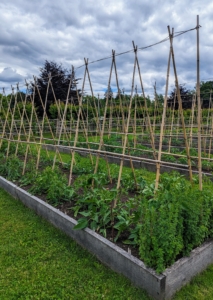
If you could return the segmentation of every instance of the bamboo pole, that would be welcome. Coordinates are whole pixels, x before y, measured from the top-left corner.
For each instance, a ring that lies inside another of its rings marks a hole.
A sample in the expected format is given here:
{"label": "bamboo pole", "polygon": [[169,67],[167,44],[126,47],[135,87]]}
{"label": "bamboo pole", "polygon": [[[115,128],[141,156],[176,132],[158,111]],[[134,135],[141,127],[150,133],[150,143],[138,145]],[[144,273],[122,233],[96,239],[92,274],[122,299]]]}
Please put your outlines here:
{"label": "bamboo pole", "polygon": [[[13,116],[12,118],[13,122],[13,126],[11,122],[11,135],[12,135],[14,140],[16,144],[16,150],[19,143],[16,142],[16,137],[18,141],[19,137],[20,127],[18,130],[18,126],[21,115],[18,103],[17,102],[18,88],[17,88],[15,96],[15,100],[14,107],[12,112]],[[16,118],[16,108],[17,110],[19,115],[17,119]],[[14,139],[14,137],[14,126],[16,130],[16,134]],[[17,156],[17,153],[15,149],[15,156]],[[11,138],[10,136],[9,139]]]}
{"label": "bamboo pole", "polygon": [[86,71],[89,83],[90,89],[92,96],[92,98],[94,105],[96,117],[95,119],[96,123],[96,130],[98,130],[97,132],[100,136],[101,129],[100,131],[99,123],[99,119],[98,121],[99,115],[99,110],[98,110],[94,96],[93,88],[92,85],[89,71],[88,66],[88,59],[86,59],[84,58],[86,69]]}
{"label": "bamboo pole", "polygon": [[0,118],[1,120],[1,132],[0,149],[1,149],[4,136],[6,133],[6,127],[10,128],[9,127],[9,124],[7,118],[7,113],[8,107],[3,108],[5,107],[3,106],[6,106],[5,103],[2,102],[5,101],[6,96],[4,87],[2,90],[2,92],[0,106],[0,111],[2,114],[2,118]]}
{"label": "bamboo pole", "polygon": [[13,109],[11,108],[10,107],[11,115],[11,122],[9,130],[9,137],[7,149],[6,153],[6,157],[8,158],[10,146],[10,142],[11,138],[13,135],[14,118],[14,116],[16,107],[17,99],[17,95],[18,94],[14,95],[14,88],[11,86],[12,91],[11,98],[14,97],[15,100]]}
{"label": "bamboo pole", "polygon": [[[23,175],[25,174],[26,166],[27,159],[29,148],[30,142],[31,130],[33,118],[34,106],[35,90],[35,85],[33,88],[33,95],[32,102],[31,113],[30,117],[29,130],[27,138],[27,143],[25,155],[23,167],[22,174]],[[28,89],[29,91],[28,87],[29,85],[26,80],[27,91]]]}
{"label": "bamboo pole", "polygon": [[[85,74],[87,74],[89,82],[91,93],[92,91],[92,95],[93,99],[94,99],[93,90],[90,77],[88,66],[88,59],[84,59],[85,61]],[[99,110],[98,110],[95,102],[94,100],[94,105],[96,114],[97,123],[96,124],[97,128],[97,132],[100,136],[100,120],[99,121],[100,115]],[[108,160],[107,156],[105,156],[107,169],[108,173],[108,177],[110,181],[111,184],[112,182],[111,176],[110,174],[110,170],[108,162]],[[87,138],[88,147],[90,148],[89,144],[88,137]],[[92,188],[94,184],[94,180],[92,183]],[[88,130],[87,132],[87,137],[88,135]],[[99,105],[100,105],[99,101],[98,104]],[[92,159],[92,156],[90,153],[91,157]],[[96,158],[96,162],[97,164],[97,160]],[[92,163],[93,165],[93,161],[91,161]]]}
{"label": "bamboo pole", "polygon": [[[66,118],[68,103],[69,96],[71,87],[74,79],[72,75],[73,75],[73,71],[72,74],[70,78],[67,94],[64,110],[62,118],[62,126],[60,126],[60,129],[58,138],[58,142],[56,148],[58,148],[57,146],[61,145],[60,144],[61,137],[62,131]],[[57,153],[56,151],[54,157],[53,161],[53,165],[52,167],[54,170],[56,159]],[[67,137],[68,140],[68,136],[65,137]],[[64,134],[66,135],[66,133]]]}
{"label": "bamboo pole", "polygon": [[[159,146],[158,157],[158,161],[160,161],[161,161],[161,154],[162,148],[163,134],[165,121],[167,104],[168,91],[169,77],[170,69],[170,65],[172,49],[171,46],[172,48],[173,37],[174,31],[172,28],[171,42],[172,40],[171,44],[169,54],[167,70],[167,74],[166,87],[164,100],[163,111],[162,119],[161,124],[160,137]],[[157,165],[156,173],[155,190],[159,189],[158,188],[159,181],[160,175],[160,163],[158,162]]]}
{"label": "bamboo pole", "polygon": [[[76,83],[75,80],[75,78],[72,79],[74,79],[74,83],[76,87],[76,91],[78,99],[79,105],[78,115],[77,119],[76,130],[74,141],[74,146],[75,148],[78,140],[79,128],[80,122],[80,118],[82,115],[82,94],[83,94],[87,70],[86,72],[86,67],[85,65],[84,77],[82,85],[82,92],[81,96],[79,96]],[[75,151],[71,151],[72,158],[71,159],[70,170],[69,179],[68,183],[70,187],[72,180],[72,178],[73,169],[75,158]],[[73,69],[73,77],[74,75],[74,67]]]}
{"label": "bamboo pole", "polygon": [[108,140],[110,138],[112,129],[111,123],[112,124],[111,122],[112,118],[113,104],[112,98],[111,97],[110,105],[109,110],[110,108],[110,113],[108,125]]}
{"label": "bamboo pole", "polygon": [[204,149],[204,154],[206,154],[206,150],[207,138],[209,131],[208,129],[209,127],[210,111],[211,107],[211,95],[210,93],[210,97],[208,111],[206,123],[205,137],[204,140],[204,147],[203,151]]}
{"label": "bamboo pole", "polygon": [[[57,100],[55,94],[52,83],[50,80],[50,84],[54,99],[54,101],[56,105],[58,111],[59,121],[59,125],[61,124],[59,131],[60,133],[61,128],[64,129],[64,135],[66,140],[68,141],[69,139],[69,137],[66,131],[66,125],[63,123],[66,123],[61,121],[63,117],[65,106],[64,108],[62,107],[60,99]],[[48,120],[48,117],[46,113],[46,117]]]}
{"label": "bamboo pole", "polygon": [[173,64],[173,66],[175,77],[175,82],[177,93],[178,101],[180,112],[182,125],[184,137],[185,144],[187,156],[187,160],[188,164],[190,181],[192,184],[192,173],[190,155],[189,148],[187,138],[185,124],[183,112],[182,108],[182,104],[180,92],[178,80],[175,61],[174,55],[174,51],[172,41],[172,36],[170,32],[170,28],[168,25],[169,39],[170,37],[171,52]]}
{"label": "bamboo pole", "polygon": [[137,113],[137,100],[138,96],[137,89],[137,85],[135,89],[136,93],[134,100],[135,100],[134,103],[134,123],[133,128],[134,144],[134,148],[136,148],[137,142],[137,134],[136,136],[137,128],[137,119],[136,121]]}
{"label": "bamboo pole", "polygon": [[[21,93],[20,94],[21,102],[23,106],[23,110],[21,114],[20,110],[19,108],[20,122],[20,128],[18,134],[18,142],[16,146],[15,156],[16,155],[18,154],[18,149],[19,143],[21,139],[21,136],[22,128],[23,126],[24,135],[26,139],[27,133],[24,122],[24,117],[26,114],[26,119],[28,123],[28,127],[29,125],[29,120],[28,116],[26,112],[27,93],[25,94],[24,101],[23,100]],[[17,84],[17,93],[19,90],[19,84]]]}
{"label": "bamboo pole", "polygon": [[[137,60],[136,51],[137,53],[137,47],[134,47],[134,51],[135,55],[133,71],[132,82],[131,92],[129,105],[128,110],[128,114],[127,123],[125,127],[125,132],[123,145],[123,149],[122,153],[123,157],[124,157],[126,149],[128,133],[129,126],[131,114],[131,110],[133,99],[134,84],[136,68]],[[123,164],[124,160],[122,157],[120,164],[120,167],[119,172],[117,184],[117,190],[121,189],[120,188],[121,177],[123,168]],[[114,201],[113,206],[114,207],[116,207],[118,199],[117,197]]]}
{"label": "bamboo pole", "polygon": [[197,94],[197,98],[198,116],[198,162],[199,180],[199,189],[202,190],[202,169],[201,152],[201,112],[200,93],[200,64],[199,45],[199,26],[200,28],[199,21],[199,17],[197,14],[197,88],[196,90]]}
{"label": "bamboo pole", "polygon": [[[211,108],[211,124],[210,134],[209,147],[209,151],[208,156],[210,159],[211,153],[211,149],[212,141],[213,127],[213,111]],[[211,106],[212,108],[212,102],[211,95],[212,91],[211,90],[210,95]]]}
{"label": "bamboo pole", "polygon": [[142,93],[144,100],[146,114],[147,122],[148,120],[148,125],[149,133],[151,141],[151,145],[153,150],[153,156],[155,160],[157,159],[155,149],[155,144],[154,137],[151,124],[149,115],[148,110],[147,103],[144,90],[140,68],[140,67],[137,55],[137,49],[134,44],[134,42],[133,41],[133,45],[135,52],[136,60],[137,70],[138,68],[138,73],[140,81],[141,89],[142,89]]}
{"label": "bamboo pole", "polygon": [[[107,93],[106,98],[105,107],[104,112],[103,121],[100,134],[100,140],[98,150],[101,150],[102,145],[104,144],[103,141],[104,132],[106,117],[107,109],[109,101],[109,93]],[[109,77],[108,82],[108,87],[110,87],[111,81],[112,73],[114,62],[114,52],[112,49],[112,60],[111,64]],[[96,162],[94,172],[94,176],[97,173],[99,161],[99,154],[96,159]],[[112,181],[111,178],[110,173],[109,175],[110,181]],[[93,187],[94,185],[94,181],[93,179],[92,186]],[[108,173],[109,171],[109,165],[108,167]]]}
{"label": "bamboo pole", "polygon": [[[39,144],[41,145],[43,142],[43,137],[44,125],[46,114],[47,102],[49,90],[51,78],[51,74],[49,72],[48,77],[48,81],[46,93],[44,107],[43,115],[42,120],[41,126],[40,139]],[[38,170],[40,160],[41,150],[41,146],[39,146],[38,151],[36,167],[36,170]]]}
{"label": "bamboo pole", "polygon": [[170,108],[172,112],[171,124],[170,129],[169,145],[169,154],[171,150],[172,135],[173,131],[173,127],[175,115],[175,110],[176,94],[176,90],[175,92],[174,99],[174,103],[172,109]]}
{"label": "bamboo pole", "polygon": [[[113,53],[114,70],[115,70],[116,83],[118,91],[119,100],[120,106],[122,117],[122,128],[123,132],[128,134],[128,128],[126,132],[126,126],[124,114],[121,98],[120,91],[119,83],[118,78],[117,68],[115,58],[115,50]],[[136,178],[133,164],[132,159],[131,157],[130,159],[130,164],[133,176],[133,177],[135,184],[136,190],[137,188],[137,182]],[[130,119],[131,117],[131,106],[129,109]],[[127,146],[128,144],[128,135],[127,137]],[[128,146],[128,150],[129,152],[129,148]]]}
{"label": "bamboo pole", "polygon": [[[1,149],[4,136],[7,136],[6,130],[6,126],[8,126],[8,130],[10,128],[9,121],[8,121],[10,110],[11,103],[12,99],[12,95],[10,98],[6,112],[5,111],[3,106],[2,104],[2,108],[5,119],[3,126],[2,135],[2,139],[0,141],[0,149]],[[3,97],[5,94],[5,90],[3,87]]]}
{"label": "bamboo pole", "polygon": [[156,117],[156,113],[158,105],[157,95],[156,88],[156,83],[155,81],[154,88],[154,113],[153,128],[153,132],[155,135],[155,131]]}
{"label": "bamboo pole", "polygon": [[[36,109],[34,104],[33,104],[32,109],[33,116],[35,117],[35,120],[39,130],[39,134],[41,134],[41,129],[39,120],[37,114]],[[29,123],[30,134],[32,137],[34,141],[35,139],[32,127],[33,123],[32,123],[30,125]],[[29,95],[31,103],[33,102],[34,103],[34,100],[32,100],[32,96],[31,94]],[[36,143],[35,145],[36,150],[38,153],[38,149],[39,147]],[[31,154],[31,149],[29,146],[29,151]],[[47,150],[46,153],[47,151],[47,156],[49,157]],[[29,118],[27,118],[28,120],[28,124],[29,122]],[[32,117],[32,122],[33,122],[33,118]],[[35,94],[35,91],[34,92]]]}
{"label": "bamboo pole", "polygon": [[196,98],[195,100],[196,96],[194,94],[193,96],[192,105],[191,116],[191,120],[190,124],[191,122],[190,130],[189,147],[193,146],[192,145],[193,130],[194,118],[195,105],[196,101],[195,102]]}

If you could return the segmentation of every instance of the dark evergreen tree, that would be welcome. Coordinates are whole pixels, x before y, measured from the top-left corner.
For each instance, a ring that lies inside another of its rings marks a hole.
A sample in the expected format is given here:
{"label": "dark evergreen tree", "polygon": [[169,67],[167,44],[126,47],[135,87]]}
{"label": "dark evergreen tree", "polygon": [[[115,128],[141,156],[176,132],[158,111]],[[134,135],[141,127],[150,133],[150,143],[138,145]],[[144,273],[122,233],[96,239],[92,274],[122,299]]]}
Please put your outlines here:
{"label": "dark evergreen tree", "polygon": [[[49,116],[49,111],[50,105],[55,103],[55,98],[65,103],[67,98],[70,81],[71,80],[70,90],[69,95],[69,103],[78,104],[78,99],[76,89],[76,85],[79,79],[75,79],[75,75],[73,70],[69,71],[61,66],[63,65],[50,61],[45,60],[44,67],[40,68],[40,73],[37,79],[37,83],[35,87],[33,83],[31,85],[31,92],[33,93],[34,87],[35,89],[35,96],[34,100],[37,111],[40,116],[43,115],[43,109],[40,98],[41,95],[44,104],[47,98],[46,107],[46,111]],[[49,77],[52,83],[48,87]],[[80,91],[78,90],[78,91],[80,95]],[[40,96],[39,95],[40,92]]]}
{"label": "dark evergreen tree", "polygon": [[[191,109],[192,107],[192,92],[185,88],[184,86],[180,85],[179,87],[181,98],[182,104],[182,108],[185,109]],[[169,97],[167,101],[168,105],[168,107],[178,109],[179,107],[178,101],[177,92],[176,88],[174,88]]]}

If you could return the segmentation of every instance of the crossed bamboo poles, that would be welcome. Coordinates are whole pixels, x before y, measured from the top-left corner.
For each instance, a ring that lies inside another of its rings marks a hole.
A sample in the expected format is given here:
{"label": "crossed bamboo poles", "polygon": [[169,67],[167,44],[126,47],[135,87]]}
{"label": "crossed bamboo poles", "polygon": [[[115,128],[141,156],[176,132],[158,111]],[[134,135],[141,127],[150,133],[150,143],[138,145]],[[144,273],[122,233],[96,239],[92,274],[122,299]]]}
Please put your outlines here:
{"label": "crossed bamboo poles", "polygon": [[[26,81],[27,92],[24,100],[21,95],[22,113],[17,102],[17,95],[20,93],[18,84],[15,94],[13,86],[10,100],[6,109],[2,104],[2,99],[0,99],[0,111],[3,116],[1,123],[2,133],[1,131],[0,148],[4,139],[8,141],[6,157],[9,155],[11,142],[16,144],[16,148],[15,155],[18,155],[19,144],[26,144],[26,149],[24,159],[23,174],[25,173],[27,162],[31,153],[31,145],[35,146],[35,151],[37,152],[36,171],[39,169],[42,147],[46,147],[45,130],[45,123],[47,123],[51,138],[55,151],[52,168],[54,169],[57,159],[63,164],[60,151],[63,136],[68,141],[71,157],[69,177],[68,184],[71,185],[73,178],[73,168],[76,162],[75,156],[76,152],[87,152],[92,165],[94,169],[94,176],[97,172],[101,155],[106,159],[107,173],[110,182],[112,182],[108,160],[108,153],[105,149],[107,145],[104,139],[106,135],[109,139],[113,133],[121,138],[122,153],[115,153],[111,154],[120,158],[120,165],[116,187],[119,192],[121,185],[121,181],[124,163],[124,160],[129,159],[136,191],[138,186],[134,168],[133,160],[145,161],[156,165],[156,180],[155,189],[157,190],[160,178],[160,168],[162,163],[167,164],[161,160],[162,155],[168,152],[162,152],[163,138],[168,135],[169,137],[169,153],[172,155],[177,155],[170,152],[172,148],[172,136],[180,137],[179,129],[181,129],[184,139],[189,173],[189,177],[192,183],[192,172],[190,150],[194,136],[193,129],[195,122],[195,114],[197,111],[198,117],[198,141],[201,142],[201,113],[200,104],[198,103],[196,108],[196,101],[194,96],[190,119],[190,130],[188,133],[186,127],[178,81],[175,60],[173,44],[173,31],[168,27],[170,42],[170,48],[168,61],[166,86],[161,123],[158,123],[159,110],[160,108],[157,99],[156,84],[154,87],[155,98],[154,109],[154,116],[150,117],[144,89],[138,56],[137,46],[133,42],[134,58],[131,91],[128,103],[125,100],[125,96],[120,91],[119,78],[117,68],[115,51],[112,49],[112,58],[108,82],[108,88],[112,83],[112,75],[114,75],[118,96],[119,110],[117,113],[117,120],[116,131],[113,125],[113,107],[115,106],[114,99],[107,95],[103,112],[102,120],[100,122],[100,110],[97,106],[88,64],[88,59],[85,59],[85,67],[81,90],[81,94],[78,93],[78,89],[75,78],[73,69],[65,102],[62,106],[62,100],[56,98],[51,78],[51,74],[49,74],[45,100],[41,97],[37,83],[36,78],[34,78],[33,92],[29,93],[29,85]],[[202,130],[205,151],[208,152],[208,158],[201,158],[200,143],[198,146],[198,161],[200,182],[200,189],[202,189],[202,178],[201,159],[206,159],[210,161],[211,147],[213,128],[213,114],[211,111],[212,105],[210,100],[209,112],[207,119],[207,129]],[[168,109],[167,102],[169,78],[171,59],[173,65],[179,110],[177,114],[174,108]],[[51,90],[54,97],[54,101],[57,108],[59,120],[57,132],[52,129],[51,122],[46,112],[46,108],[49,90]],[[138,157],[131,155],[131,151],[137,149],[137,145],[145,136],[146,131],[152,150],[142,150],[152,153],[154,159]],[[92,112],[95,123],[95,132],[99,142],[93,143],[89,141],[89,134],[88,105],[93,107]],[[43,109],[43,116],[39,120],[34,104],[34,99],[36,90],[38,92],[40,103]],[[91,96],[90,103],[87,102],[87,111],[84,111],[83,100],[86,81],[88,83]],[[67,109],[70,104],[77,113],[77,119],[75,125],[71,120],[67,120]],[[144,107],[137,99],[137,88],[135,88],[135,77],[138,75],[140,87],[144,101]],[[78,105],[74,105],[71,100],[70,93],[70,89],[74,84],[78,101]],[[81,149],[78,145],[80,133],[85,137],[85,147]],[[145,118],[141,119],[137,119],[137,108],[143,109]],[[38,126],[39,139],[32,129],[34,121]],[[26,106],[29,99],[31,104],[31,111],[29,117],[26,111]],[[156,131],[160,126],[159,143],[157,148]],[[133,147],[129,144],[128,136],[133,135],[134,144]],[[169,162],[169,166],[183,168],[183,165]],[[20,124],[18,128],[15,118],[17,111]],[[209,149],[207,149],[206,141],[206,137],[209,137]],[[74,138],[71,145],[71,135],[74,130]],[[116,206],[119,199],[115,198],[113,205]],[[170,120],[169,129],[166,125],[168,119]],[[107,112],[109,109],[109,117],[107,121]],[[95,144],[96,150],[90,147]],[[178,128],[174,135],[174,127]],[[125,117],[125,110],[129,111]],[[70,121],[70,128],[66,125]],[[13,107],[11,104],[13,98],[14,100]],[[132,121],[132,111],[134,116]],[[207,130],[210,126],[210,132]],[[91,186],[94,187],[94,181]]]}

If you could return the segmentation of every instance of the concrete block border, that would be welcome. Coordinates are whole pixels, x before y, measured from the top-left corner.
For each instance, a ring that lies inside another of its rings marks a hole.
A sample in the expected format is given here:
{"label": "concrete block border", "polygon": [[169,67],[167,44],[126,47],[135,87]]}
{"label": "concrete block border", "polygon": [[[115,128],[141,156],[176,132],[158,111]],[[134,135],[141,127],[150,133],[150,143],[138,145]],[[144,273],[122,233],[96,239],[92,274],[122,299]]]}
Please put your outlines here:
{"label": "concrete block border", "polygon": [[207,242],[192,251],[190,257],[185,257],[177,261],[169,268],[167,268],[161,275],[156,274],[154,270],[146,267],[144,263],[106,239],[96,233],[88,228],[84,230],[74,230],[73,228],[77,222],[75,220],[36,197],[30,194],[4,178],[0,176],[0,187],[31,209],[32,209],[39,215],[43,217],[55,226],[64,232],[82,246],[92,253],[103,263],[115,271],[124,275],[135,285],[147,291],[150,296],[157,300],[169,299],[184,285],[191,280],[191,278],[203,270],[213,262],[213,241]]}

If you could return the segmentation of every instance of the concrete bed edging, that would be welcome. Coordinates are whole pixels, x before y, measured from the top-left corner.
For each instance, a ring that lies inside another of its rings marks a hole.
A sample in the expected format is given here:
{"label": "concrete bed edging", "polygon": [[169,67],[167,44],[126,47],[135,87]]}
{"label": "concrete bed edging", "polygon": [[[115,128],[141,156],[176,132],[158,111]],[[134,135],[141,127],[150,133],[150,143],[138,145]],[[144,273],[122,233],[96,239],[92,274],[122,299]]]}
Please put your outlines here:
{"label": "concrete bed edging", "polygon": [[185,257],[177,261],[170,267],[166,269],[163,273],[159,275],[151,268],[147,268],[143,262],[88,228],[81,230],[74,230],[73,228],[77,223],[77,221],[70,217],[43,201],[20,188],[11,182],[0,176],[0,187],[2,188],[25,205],[47,220],[72,238],[79,244],[91,252],[103,263],[118,273],[122,274],[130,280],[135,285],[147,291],[150,296],[157,300],[169,299],[184,285],[191,280],[191,278],[202,271],[213,262],[213,241],[207,242],[192,251],[190,257]]}

